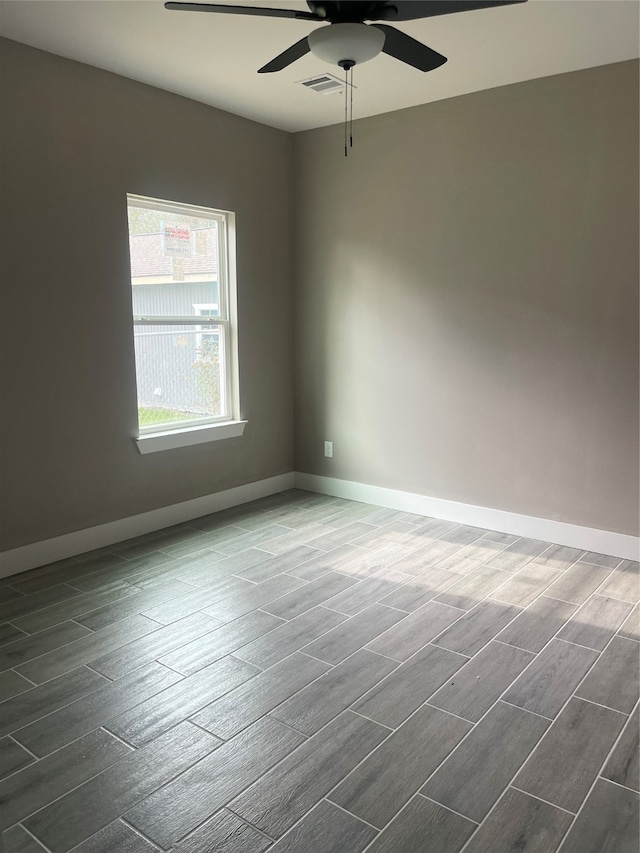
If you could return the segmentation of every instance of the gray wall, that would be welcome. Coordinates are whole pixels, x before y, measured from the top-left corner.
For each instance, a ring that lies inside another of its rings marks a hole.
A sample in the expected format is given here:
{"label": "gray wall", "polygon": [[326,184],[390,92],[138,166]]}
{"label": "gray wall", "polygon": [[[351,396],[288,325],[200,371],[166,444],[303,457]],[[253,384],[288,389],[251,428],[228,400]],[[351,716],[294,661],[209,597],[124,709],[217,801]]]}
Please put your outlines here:
{"label": "gray wall", "polygon": [[[344,159],[340,125],[299,134],[295,140],[296,222],[296,468],[303,471],[630,534],[638,532],[638,62],[628,62],[499,88],[356,122],[353,155]],[[334,440],[334,460],[322,458],[324,438]]]}
{"label": "gray wall", "polygon": [[[290,471],[293,465],[291,271],[292,136],[103,71],[4,40],[1,48],[2,296],[0,340],[3,376],[0,508],[3,550]],[[236,211],[237,233],[242,415],[250,420],[243,438],[141,456],[133,443],[137,421],[126,203],[127,192]]]}
{"label": "gray wall", "polygon": [[[120,77],[4,40],[1,49],[2,287],[0,354],[2,369],[0,517],[7,549],[214,492],[293,469],[293,369],[295,363],[297,469],[626,533],[638,532],[638,64],[626,63],[506,87],[356,122],[353,156],[343,159],[340,126],[292,136]],[[241,439],[141,456],[135,448],[136,408],[125,194],[129,192],[234,210],[237,214],[242,414],[250,423]],[[297,245],[295,324],[292,317],[292,245]],[[322,440],[335,440],[335,459],[322,458]]]}

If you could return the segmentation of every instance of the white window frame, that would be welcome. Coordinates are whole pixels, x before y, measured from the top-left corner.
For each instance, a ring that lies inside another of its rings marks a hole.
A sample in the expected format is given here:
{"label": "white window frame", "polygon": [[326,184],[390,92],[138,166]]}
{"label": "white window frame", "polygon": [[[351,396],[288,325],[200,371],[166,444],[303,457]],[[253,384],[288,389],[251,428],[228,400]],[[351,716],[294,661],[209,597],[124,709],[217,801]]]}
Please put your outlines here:
{"label": "white window frame", "polygon": [[221,354],[224,410],[220,415],[145,427],[139,427],[135,439],[141,454],[243,435],[246,421],[241,420],[238,375],[236,274],[235,265],[235,217],[232,212],[218,210],[131,194],[127,194],[127,206],[163,212],[172,217],[189,216],[204,217],[216,222],[218,234],[217,271],[219,317],[199,314],[177,316],[133,315],[133,328],[148,326],[192,326],[199,332],[204,326],[219,327],[223,350]]}

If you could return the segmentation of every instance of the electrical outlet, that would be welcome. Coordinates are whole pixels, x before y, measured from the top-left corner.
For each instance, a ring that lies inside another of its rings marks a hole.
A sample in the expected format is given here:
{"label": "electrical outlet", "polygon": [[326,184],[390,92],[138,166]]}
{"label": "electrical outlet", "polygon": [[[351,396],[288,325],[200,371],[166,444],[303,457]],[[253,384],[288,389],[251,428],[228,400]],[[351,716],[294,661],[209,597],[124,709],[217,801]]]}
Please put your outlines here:
{"label": "electrical outlet", "polygon": [[324,441],[324,456],[328,458],[333,458],[333,441]]}

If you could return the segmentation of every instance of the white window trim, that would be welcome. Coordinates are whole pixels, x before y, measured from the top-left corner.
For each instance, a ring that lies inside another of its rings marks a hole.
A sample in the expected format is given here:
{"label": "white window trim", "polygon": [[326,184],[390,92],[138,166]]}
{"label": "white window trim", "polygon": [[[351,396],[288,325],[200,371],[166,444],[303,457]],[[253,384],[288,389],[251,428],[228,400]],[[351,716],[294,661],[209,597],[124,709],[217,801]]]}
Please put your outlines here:
{"label": "white window trim", "polygon": [[242,436],[248,420],[236,420],[191,427],[181,428],[169,431],[142,434],[135,440],[140,453],[145,454],[177,448]]}
{"label": "white window trim", "polygon": [[[153,427],[139,431],[134,440],[142,454],[242,436],[247,421],[240,418],[240,406],[237,325],[237,288],[235,254],[235,214],[230,211],[217,210],[176,202],[172,202],[127,193],[127,203],[155,210],[164,209],[171,213],[183,212],[193,216],[210,216],[214,212],[221,217],[218,223],[219,233],[218,256],[218,289],[220,318],[211,317],[211,321],[223,327],[222,332],[229,338],[225,361],[227,414],[190,425],[183,422],[172,429]],[[136,325],[157,324],[178,319],[167,317],[133,318]],[[191,321],[196,321],[198,326],[203,325],[202,318],[195,316]],[[180,317],[181,324],[187,318]]]}

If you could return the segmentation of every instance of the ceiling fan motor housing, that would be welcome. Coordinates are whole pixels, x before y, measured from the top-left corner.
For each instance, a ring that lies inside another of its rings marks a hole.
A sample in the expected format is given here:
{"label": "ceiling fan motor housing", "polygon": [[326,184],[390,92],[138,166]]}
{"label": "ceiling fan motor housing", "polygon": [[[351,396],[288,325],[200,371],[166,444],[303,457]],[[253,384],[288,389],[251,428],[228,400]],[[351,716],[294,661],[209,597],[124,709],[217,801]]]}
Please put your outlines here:
{"label": "ceiling fan motor housing", "polygon": [[362,23],[338,23],[327,26],[323,26],[311,32],[308,37],[309,48],[314,55],[322,60],[344,68],[365,62],[375,57],[382,51],[385,40],[385,34],[378,28]]}

